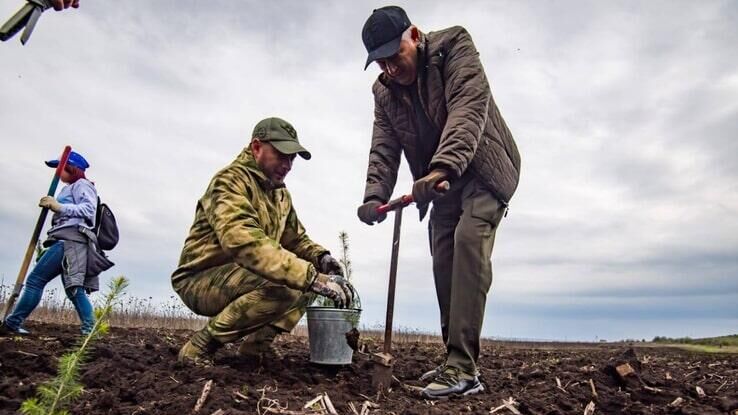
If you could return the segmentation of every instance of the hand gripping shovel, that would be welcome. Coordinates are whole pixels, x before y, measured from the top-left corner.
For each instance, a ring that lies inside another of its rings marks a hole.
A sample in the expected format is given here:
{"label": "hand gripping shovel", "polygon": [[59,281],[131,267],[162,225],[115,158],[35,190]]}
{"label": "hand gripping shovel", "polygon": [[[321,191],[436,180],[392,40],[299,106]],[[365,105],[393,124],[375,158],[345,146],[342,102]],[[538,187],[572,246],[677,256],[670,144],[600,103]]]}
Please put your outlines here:
{"label": "hand gripping shovel", "polygon": [[[378,213],[386,213],[390,211],[394,211],[395,215],[388,292],[385,329],[383,351],[372,355],[372,360],[374,363],[372,381],[372,386],[375,392],[379,392],[386,393],[390,386],[392,379],[392,371],[394,360],[391,354],[391,341],[397,267],[398,261],[402,212],[403,208],[414,202],[412,195],[404,195],[377,208]],[[449,182],[443,181],[435,185],[435,190],[440,193],[444,193],[449,190],[450,186]]]}
{"label": "hand gripping shovel", "polygon": [[[20,294],[23,284],[34,250],[47,216],[49,208],[42,208],[40,215],[38,219],[25,254],[13,291],[6,304],[3,316],[3,322],[5,321],[13,307],[15,301]],[[61,173],[65,167],[71,150],[71,146],[66,146],[64,149],[47,194],[49,196],[54,196],[60,177]]]}

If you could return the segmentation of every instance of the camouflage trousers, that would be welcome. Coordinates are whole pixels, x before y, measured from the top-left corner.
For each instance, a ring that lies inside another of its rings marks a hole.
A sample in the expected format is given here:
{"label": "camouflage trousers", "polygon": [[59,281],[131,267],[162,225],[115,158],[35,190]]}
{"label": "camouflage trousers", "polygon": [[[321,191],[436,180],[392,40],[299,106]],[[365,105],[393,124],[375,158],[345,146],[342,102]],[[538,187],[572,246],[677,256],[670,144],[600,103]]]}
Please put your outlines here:
{"label": "camouflage trousers", "polygon": [[236,341],[268,324],[285,332],[291,331],[305,313],[305,309],[315,299],[315,294],[310,292],[306,293],[273,283],[258,275],[234,263],[211,268],[178,283],[174,288],[187,307],[197,314],[210,317],[206,327],[213,339],[222,344]]}

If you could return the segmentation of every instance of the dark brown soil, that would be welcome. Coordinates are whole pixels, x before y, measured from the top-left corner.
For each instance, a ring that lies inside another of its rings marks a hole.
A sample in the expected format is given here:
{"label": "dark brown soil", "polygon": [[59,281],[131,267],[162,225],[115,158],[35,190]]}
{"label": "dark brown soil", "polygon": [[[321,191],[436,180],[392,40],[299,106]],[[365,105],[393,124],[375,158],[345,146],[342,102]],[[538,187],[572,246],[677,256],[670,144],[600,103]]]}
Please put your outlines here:
{"label": "dark brown soil", "polygon": [[[360,412],[362,404],[368,400],[379,405],[371,414],[443,414],[470,413],[487,414],[509,397],[514,398],[521,414],[582,414],[590,401],[596,405],[595,414],[735,414],[738,409],[738,356],[723,354],[697,354],[670,348],[638,347],[634,349],[627,345],[526,344],[489,342],[484,346],[480,360],[482,379],[487,390],[471,397],[432,402],[418,398],[410,385],[423,386],[414,379],[442,361],[443,351],[440,344],[414,343],[397,345],[392,352],[396,359],[394,373],[400,382],[385,396],[378,397],[371,392],[372,368],[369,355],[355,352],[353,365],[336,368],[310,365],[307,338],[283,336],[277,340],[278,355],[261,361],[239,359],[235,355],[236,345],[217,353],[214,368],[184,367],[176,363],[176,354],[190,333],[182,331],[114,328],[109,335],[99,342],[82,372],[83,394],[70,409],[75,414],[190,414],[206,382],[213,379],[213,387],[199,414],[211,414],[222,408],[221,414],[264,414],[267,407],[298,411],[320,393],[327,393],[339,414],[353,414],[350,403]],[[56,374],[57,357],[76,344],[77,327],[31,324],[32,335],[27,337],[0,337],[0,413],[14,413],[24,399],[33,396],[36,386]],[[627,362],[636,372],[621,379],[614,368]],[[381,342],[364,344],[363,350],[376,351]],[[669,406],[679,396],[684,400],[680,406]],[[698,396],[697,386],[704,390],[705,397]],[[593,395],[590,379],[594,382],[597,396]],[[507,408],[497,414],[512,414]]]}

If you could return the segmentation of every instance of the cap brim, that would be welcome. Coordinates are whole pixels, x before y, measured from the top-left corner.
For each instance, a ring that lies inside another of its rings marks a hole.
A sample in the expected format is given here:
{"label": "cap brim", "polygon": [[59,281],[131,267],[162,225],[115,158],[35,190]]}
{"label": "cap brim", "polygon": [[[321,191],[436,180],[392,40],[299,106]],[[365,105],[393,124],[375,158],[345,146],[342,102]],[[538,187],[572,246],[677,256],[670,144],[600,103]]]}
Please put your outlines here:
{"label": "cap brim", "polygon": [[366,62],[364,70],[375,60],[389,57],[395,54],[399,51],[402,36],[398,36],[398,37],[378,47],[369,53]]}
{"label": "cap brim", "polygon": [[306,149],[298,143],[291,141],[282,141],[272,140],[268,142],[273,145],[280,153],[287,154],[299,154],[303,159],[308,160],[311,158],[311,153]]}
{"label": "cap brim", "polygon": [[[43,162],[47,165],[47,166],[53,168],[57,168],[59,164],[59,160],[51,160]],[[86,170],[86,167],[81,167],[77,165],[77,164],[70,160],[68,160],[67,163],[68,166],[72,166],[84,171]]]}

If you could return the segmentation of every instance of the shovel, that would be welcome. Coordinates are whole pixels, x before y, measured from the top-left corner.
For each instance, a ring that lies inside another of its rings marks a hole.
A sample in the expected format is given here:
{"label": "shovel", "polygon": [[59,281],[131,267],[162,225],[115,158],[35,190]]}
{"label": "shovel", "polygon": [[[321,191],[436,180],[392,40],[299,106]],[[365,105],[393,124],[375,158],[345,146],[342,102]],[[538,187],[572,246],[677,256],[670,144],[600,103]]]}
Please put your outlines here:
{"label": "shovel", "polygon": [[11,38],[22,29],[25,28],[21,38],[21,43],[25,45],[29,39],[39,18],[44,11],[52,6],[50,0],[27,0],[26,4],[7,21],[0,27],[0,41],[5,41]]}
{"label": "shovel", "polygon": [[[391,386],[394,359],[391,353],[391,342],[396,280],[399,250],[400,234],[403,208],[414,202],[412,195],[404,195],[376,208],[377,212],[381,214],[394,211],[395,215],[389,279],[387,307],[383,351],[372,355],[373,367],[372,386],[375,392],[379,392],[386,393]],[[449,190],[450,186],[449,182],[441,181],[435,186],[435,190],[440,193],[444,193]]]}
{"label": "shovel", "polygon": [[[2,322],[5,321],[13,307],[15,300],[19,297],[28,268],[37,242],[48,213],[49,208],[42,208],[40,215],[38,219],[25,254],[13,291],[7,301],[4,312]],[[65,167],[71,150],[71,146],[66,146],[59,161],[47,195],[54,196],[61,174]]]}

